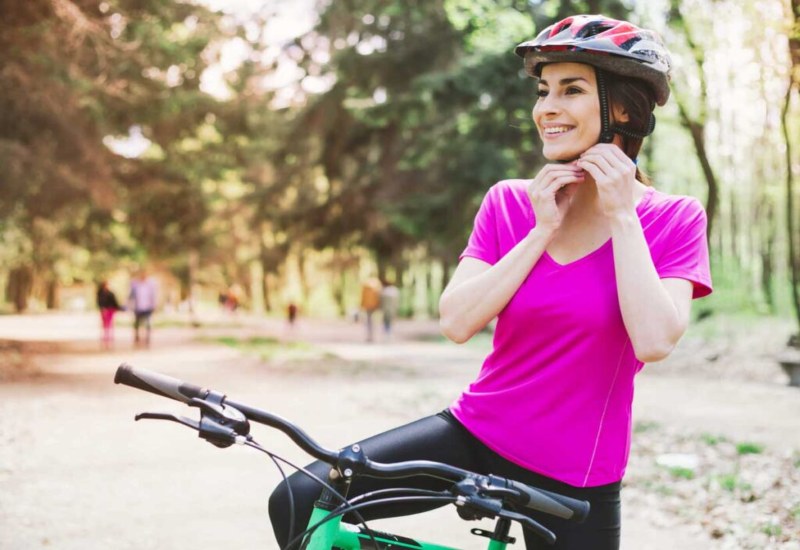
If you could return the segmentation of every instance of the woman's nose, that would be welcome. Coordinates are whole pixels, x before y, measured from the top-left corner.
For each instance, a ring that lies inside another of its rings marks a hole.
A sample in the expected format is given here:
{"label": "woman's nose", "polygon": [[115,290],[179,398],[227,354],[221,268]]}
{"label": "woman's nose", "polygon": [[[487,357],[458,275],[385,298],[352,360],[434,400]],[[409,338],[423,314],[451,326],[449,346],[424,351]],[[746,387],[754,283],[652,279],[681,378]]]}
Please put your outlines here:
{"label": "woman's nose", "polygon": [[560,108],[557,101],[553,100],[548,96],[540,98],[535,104],[532,112],[534,119],[538,116],[543,116],[554,115],[558,113]]}
{"label": "woman's nose", "polygon": [[552,113],[556,112],[560,109],[558,100],[554,98],[549,93],[548,95],[540,97],[534,106],[534,111],[544,113]]}

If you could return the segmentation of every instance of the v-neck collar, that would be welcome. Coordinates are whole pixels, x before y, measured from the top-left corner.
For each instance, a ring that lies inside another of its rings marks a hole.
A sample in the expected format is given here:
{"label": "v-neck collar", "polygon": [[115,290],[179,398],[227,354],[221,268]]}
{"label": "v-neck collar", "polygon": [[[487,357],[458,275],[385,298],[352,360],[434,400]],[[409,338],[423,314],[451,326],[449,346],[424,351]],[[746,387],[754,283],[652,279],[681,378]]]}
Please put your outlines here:
{"label": "v-neck collar", "polygon": [[[561,263],[553,258],[545,248],[542,257],[559,267],[570,267],[584,262],[599,254],[611,249],[612,240],[610,237],[598,247],[590,251],[584,255],[571,261],[565,263]],[[637,215],[641,218],[642,210],[650,200],[654,192],[654,188],[650,185],[645,191],[636,206]]]}

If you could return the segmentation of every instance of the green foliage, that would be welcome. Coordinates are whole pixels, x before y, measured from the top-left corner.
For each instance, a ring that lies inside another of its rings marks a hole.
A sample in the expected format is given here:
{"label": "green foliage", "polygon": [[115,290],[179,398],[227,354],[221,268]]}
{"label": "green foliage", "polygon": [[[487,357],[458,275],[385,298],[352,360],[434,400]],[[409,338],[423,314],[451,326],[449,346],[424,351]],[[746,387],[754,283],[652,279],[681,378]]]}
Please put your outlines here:
{"label": "green foliage", "polygon": [[717,476],[716,480],[722,489],[732,492],[739,490],[750,490],[750,485],[741,481],[737,473],[731,473]]}
{"label": "green foliage", "polygon": [[771,522],[766,524],[762,526],[761,531],[765,534],[770,537],[777,537],[781,535],[783,531],[782,532],[782,527],[779,523],[775,523]]}
{"label": "green foliage", "polygon": [[758,454],[762,453],[764,449],[763,445],[758,444],[749,442],[743,442],[736,445],[737,454],[741,455],[754,454]]}
{"label": "green foliage", "polygon": [[661,426],[658,422],[650,421],[635,421],[633,429],[634,433],[642,433],[652,431],[657,431]]}
{"label": "green foliage", "polygon": [[[785,68],[772,65],[785,54],[780,38],[791,26],[773,17],[754,33],[723,33],[728,26],[779,4],[722,3],[727,9],[715,13],[715,3],[669,2],[670,14],[627,1],[503,0],[436,0],[410,3],[397,0],[356,0],[325,3],[314,29],[284,44],[266,46],[260,29],[271,7],[242,24],[193,2],[161,2],[154,0],[92,0],[65,3],[31,0],[6,7],[0,47],[0,165],[4,168],[0,196],[0,258],[5,269],[30,272],[37,281],[70,282],[89,279],[116,266],[153,259],[172,269],[187,288],[198,277],[216,281],[247,281],[249,262],[258,261],[266,274],[281,276],[288,257],[308,249],[331,250],[353,259],[366,249],[383,269],[402,274],[410,261],[442,263],[450,270],[470,231],[473,217],[487,188],[502,178],[532,178],[543,161],[530,113],[535,98],[533,81],[524,75],[512,48],[568,14],[601,12],[616,18],[655,16],[676,55],[675,94],[686,99],[689,114],[704,124],[710,162],[720,175],[719,220],[711,240],[715,293],[695,311],[729,314],[786,313],[788,279],[782,255],[786,237],[775,221],[783,211],[784,143],[775,135],[776,97],[783,93]],[[708,187],[691,137],[674,102],[658,112],[658,128],[641,159],[660,190],[706,198]],[[221,48],[233,40],[245,52],[241,63],[222,77],[228,94],[223,100],[200,89],[204,71],[220,59]],[[142,156],[127,159],[109,150],[104,138],[128,136],[134,125],[151,144]],[[300,74],[294,95],[263,87],[281,66],[295,63]],[[735,47],[742,66],[730,67],[718,53]],[[709,102],[699,95],[701,76],[709,76]],[[789,115],[791,137],[797,134],[794,103]],[[315,293],[314,303],[331,310],[331,301]],[[731,100],[758,108],[733,111]],[[700,34],[685,21],[700,23],[710,31]]]}
{"label": "green foliage", "polygon": [[701,437],[706,444],[710,446],[715,446],[728,440],[725,436],[703,433]]}
{"label": "green foliage", "polygon": [[670,474],[675,478],[691,480],[695,478],[695,471],[689,468],[679,467],[673,467],[669,469]]}
{"label": "green foliage", "polygon": [[262,337],[252,337],[244,339],[231,336],[221,336],[210,340],[239,350],[250,355],[255,355],[266,361],[278,358],[286,358],[290,357],[296,359],[302,357],[313,356],[319,353],[311,346],[304,342],[282,342],[274,338]]}

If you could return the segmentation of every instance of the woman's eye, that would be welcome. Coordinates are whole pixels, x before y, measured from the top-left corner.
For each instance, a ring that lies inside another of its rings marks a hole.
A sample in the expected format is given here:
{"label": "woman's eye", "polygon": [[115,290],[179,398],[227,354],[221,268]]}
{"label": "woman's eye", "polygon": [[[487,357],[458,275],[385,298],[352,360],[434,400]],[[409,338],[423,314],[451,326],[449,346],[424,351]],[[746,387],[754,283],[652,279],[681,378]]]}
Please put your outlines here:
{"label": "woman's eye", "polygon": [[568,87],[566,91],[567,95],[571,95],[583,93],[583,90],[577,87]]}
{"label": "woman's eye", "polygon": [[548,94],[548,90],[544,89],[538,89],[536,93],[537,97],[546,97]]}

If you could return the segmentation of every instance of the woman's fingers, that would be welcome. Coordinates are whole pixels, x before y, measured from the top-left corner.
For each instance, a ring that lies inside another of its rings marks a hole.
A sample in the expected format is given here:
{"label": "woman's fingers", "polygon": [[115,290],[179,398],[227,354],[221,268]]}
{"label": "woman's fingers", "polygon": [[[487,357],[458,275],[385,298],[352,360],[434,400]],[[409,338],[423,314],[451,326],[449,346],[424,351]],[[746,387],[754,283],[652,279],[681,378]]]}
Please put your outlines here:
{"label": "woman's fingers", "polygon": [[552,197],[562,188],[573,183],[578,183],[584,180],[583,175],[569,174],[563,174],[552,178],[533,191],[537,196],[544,197]]}
{"label": "woman's fingers", "polygon": [[618,163],[608,159],[602,155],[594,154],[587,154],[578,161],[580,166],[587,170],[589,166],[593,166],[600,170],[600,174],[610,177],[617,171],[615,165]]}
{"label": "woman's fingers", "polygon": [[[588,165],[592,164],[597,167],[604,176],[610,179],[615,179],[620,176],[626,176],[628,173],[635,174],[635,165],[624,153],[620,148],[614,145],[604,144],[598,144],[586,151],[576,163],[585,169],[588,169]],[[599,174],[593,174],[596,180]]]}

